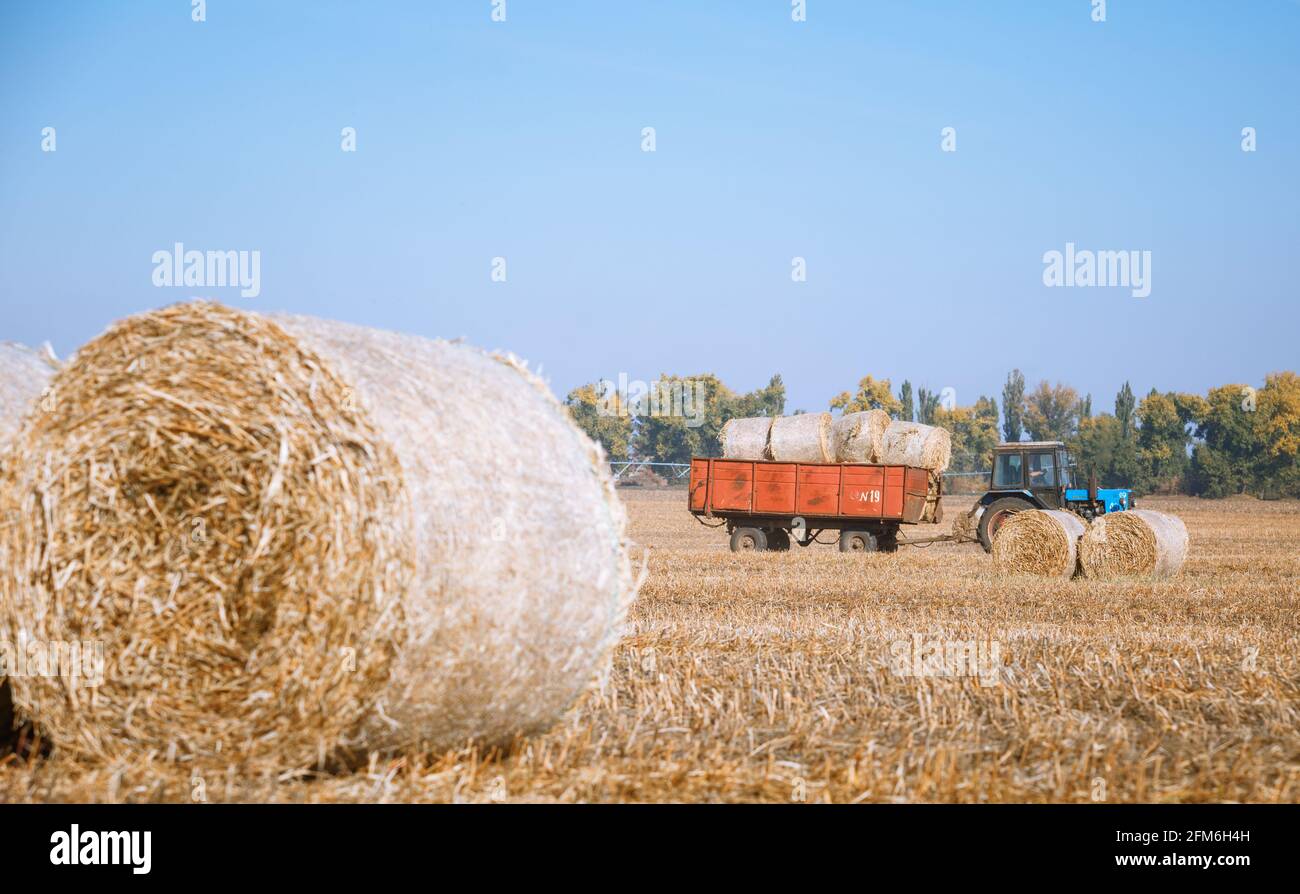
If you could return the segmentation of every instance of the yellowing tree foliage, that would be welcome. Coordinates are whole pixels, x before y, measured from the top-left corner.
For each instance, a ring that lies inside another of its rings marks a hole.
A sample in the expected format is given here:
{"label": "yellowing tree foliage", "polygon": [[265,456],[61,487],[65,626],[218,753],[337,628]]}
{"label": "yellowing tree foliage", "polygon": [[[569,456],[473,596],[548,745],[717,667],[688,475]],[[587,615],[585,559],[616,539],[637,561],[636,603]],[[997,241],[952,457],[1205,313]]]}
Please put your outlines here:
{"label": "yellowing tree foliage", "polygon": [[891,417],[898,418],[902,410],[902,403],[892,394],[892,385],[890,379],[876,380],[870,374],[859,381],[856,393],[844,392],[830,400],[830,409],[841,409],[846,413],[858,412],[874,409],[885,410]]}

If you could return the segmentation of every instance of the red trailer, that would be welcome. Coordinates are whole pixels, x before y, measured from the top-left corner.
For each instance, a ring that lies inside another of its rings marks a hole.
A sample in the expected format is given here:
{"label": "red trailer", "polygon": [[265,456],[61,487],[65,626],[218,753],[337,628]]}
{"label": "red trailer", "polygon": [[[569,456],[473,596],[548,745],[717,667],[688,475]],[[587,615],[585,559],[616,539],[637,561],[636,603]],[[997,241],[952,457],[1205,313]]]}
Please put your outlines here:
{"label": "red trailer", "polygon": [[923,469],[889,465],[801,463],[692,458],[688,509],[701,520],[715,520],[731,534],[731,550],[788,550],[792,539],[805,547],[824,531],[838,531],[840,551],[894,551],[900,543],[932,542],[946,537],[898,539],[899,525],[941,521],[938,505],[940,479]]}

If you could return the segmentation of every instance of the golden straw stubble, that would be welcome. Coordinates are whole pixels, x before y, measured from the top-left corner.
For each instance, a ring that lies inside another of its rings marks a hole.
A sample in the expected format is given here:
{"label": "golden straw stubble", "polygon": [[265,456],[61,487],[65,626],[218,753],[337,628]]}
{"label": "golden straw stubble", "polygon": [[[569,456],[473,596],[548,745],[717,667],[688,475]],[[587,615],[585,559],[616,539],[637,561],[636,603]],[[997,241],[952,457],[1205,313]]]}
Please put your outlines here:
{"label": "golden straw stubble", "polygon": [[995,566],[1004,574],[1030,574],[1042,576],[1071,578],[1077,569],[1077,542],[1086,529],[1083,521],[1075,514],[1060,510],[1041,510],[1031,509],[1016,513],[1002,523],[993,540],[992,553]]}
{"label": "golden straw stubble", "polygon": [[213,304],[193,303],[125,319],[82,348],[53,381],[59,400],[18,432],[0,486],[0,584],[0,631],[12,642],[51,649],[73,641],[103,650],[103,680],[94,680],[95,669],[13,677],[15,704],[65,753],[100,758],[145,751],[294,767],[318,763],[364,718],[404,636],[400,594],[412,572],[408,533],[393,522],[406,513],[400,467],[391,449],[353,405],[349,389],[322,361],[272,323]]}

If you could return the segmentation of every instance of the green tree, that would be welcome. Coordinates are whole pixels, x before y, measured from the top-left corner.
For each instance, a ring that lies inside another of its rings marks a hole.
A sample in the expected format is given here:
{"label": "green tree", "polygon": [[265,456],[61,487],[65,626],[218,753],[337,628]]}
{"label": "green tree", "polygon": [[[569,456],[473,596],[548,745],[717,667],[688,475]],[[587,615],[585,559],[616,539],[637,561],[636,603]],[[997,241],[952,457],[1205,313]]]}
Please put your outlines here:
{"label": "green tree", "polygon": [[782,415],[785,404],[785,389],[780,375],[774,375],[766,387],[746,394],[736,394],[713,374],[682,377],[664,374],[651,387],[657,386],[662,394],[681,393],[680,407],[664,407],[669,403],[661,397],[659,411],[643,411],[637,413],[631,444],[636,457],[661,462],[688,463],[693,456],[719,456],[721,451],[718,435],[726,421],[734,417]]}
{"label": "green tree", "polygon": [[1136,439],[1136,427],[1135,423],[1136,407],[1135,396],[1127,380],[1115,397],[1115,417],[1119,427],[1119,438],[1115,451],[1113,460],[1107,472],[1107,479],[1115,486],[1134,487],[1139,479],[1140,471]]}
{"label": "green tree", "polygon": [[1004,417],[1003,436],[1006,442],[1020,442],[1023,429],[1024,395],[1025,383],[1024,377],[1020,370],[1014,369],[1008,376],[1002,392]]}
{"label": "green tree", "polygon": [[1120,487],[1133,485],[1134,466],[1129,458],[1132,453],[1132,439],[1123,437],[1121,424],[1117,417],[1105,413],[1080,419],[1076,435],[1069,443],[1071,453],[1076,461],[1079,475],[1085,481],[1092,472],[1096,473],[1099,485],[1105,487]]}
{"label": "green tree", "polygon": [[935,408],[932,424],[946,428],[951,435],[953,458],[950,471],[957,472],[987,471],[990,467],[991,454],[999,439],[997,405],[993,399],[981,396],[973,406],[959,406],[947,411],[940,406]]}
{"label": "green tree", "polygon": [[1258,464],[1262,492],[1268,496],[1300,496],[1300,377],[1295,372],[1285,371],[1267,375],[1263,389],[1259,390],[1256,401],[1255,422],[1256,437],[1264,448]]}
{"label": "green tree", "polygon": [[1127,380],[1115,398],[1115,417],[1119,421],[1122,437],[1127,438],[1134,433],[1134,418],[1136,403],[1134,394]]}
{"label": "green tree", "polygon": [[[1262,390],[1242,384],[1231,384],[1211,389],[1204,401],[1195,432],[1199,441],[1194,448],[1188,471],[1189,490],[1198,495],[1217,497],[1241,493],[1254,493],[1264,497],[1300,495],[1300,380],[1293,371],[1269,375]],[[1188,412],[1197,408],[1184,396]]]}
{"label": "green tree", "polygon": [[641,459],[663,462],[688,463],[692,456],[716,456],[720,454],[718,435],[722,426],[731,415],[730,411],[735,395],[714,374],[687,377],[661,375],[657,383],[661,389],[681,388],[684,395],[690,394],[691,406],[680,413],[640,413],[637,417],[631,445],[635,456]]}
{"label": "green tree", "polygon": [[784,414],[786,399],[786,393],[781,374],[774,374],[766,387],[746,394],[733,396],[730,403],[726,408],[729,414],[727,418],[738,417],[779,416]]}
{"label": "green tree", "polygon": [[1137,407],[1136,413],[1140,426],[1137,432],[1138,488],[1144,492],[1175,492],[1182,486],[1189,462],[1187,451],[1189,439],[1186,416],[1180,410],[1180,403],[1174,394],[1162,394],[1153,389]]}
{"label": "green tree", "polygon": [[1079,401],[1077,391],[1058,382],[1054,387],[1046,381],[1041,381],[1035,390],[1025,398],[1024,424],[1033,440],[1044,441],[1066,441],[1072,438],[1076,430]]}
{"label": "green tree", "polygon": [[609,457],[617,459],[627,458],[629,446],[632,435],[633,419],[620,394],[611,382],[605,382],[608,387],[602,388],[602,383],[587,384],[573,390],[566,397],[565,404],[572,419],[586,434],[601,445]]}
{"label": "green tree", "polygon": [[899,395],[900,410],[898,416],[901,421],[914,421],[915,415],[913,396],[913,390],[910,381],[906,380],[902,384]]}
{"label": "green tree", "polygon": [[857,392],[852,393],[845,391],[831,400],[829,405],[833,409],[841,409],[845,413],[859,412],[871,409],[882,409],[896,419],[901,411],[901,403],[892,393],[892,386],[889,379],[877,380],[868,375],[858,382]]}
{"label": "green tree", "polygon": [[1257,437],[1253,402],[1248,411],[1242,396],[1252,393],[1248,386],[1231,384],[1211,389],[1206,398],[1206,411],[1198,422],[1196,436],[1202,441],[1194,446],[1188,472],[1188,489],[1193,494],[1209,497],[1219,497],[1255,491],[1260,482],[1258,459],[1263,449]]}
{"label": "green tree", "polygon": [[917,400],[917,421],[927,425],[936,425],[936,415],[940,408],[940,395],[923,387],[918,389]]}

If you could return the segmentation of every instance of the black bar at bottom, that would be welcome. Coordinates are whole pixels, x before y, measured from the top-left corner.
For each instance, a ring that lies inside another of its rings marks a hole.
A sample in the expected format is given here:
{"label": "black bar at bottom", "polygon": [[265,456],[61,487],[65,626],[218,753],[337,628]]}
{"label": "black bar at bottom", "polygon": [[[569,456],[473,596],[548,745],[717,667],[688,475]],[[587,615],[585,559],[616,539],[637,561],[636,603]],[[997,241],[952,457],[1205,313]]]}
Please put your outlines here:
{"label": "black bar at bottom", "polygon": [[[1293,862],[1291,843],[1300,813],[1295,806],[1186,805],[862,805],[856,806],[252,805],[12,805],[0,807],[5,882],[33,873],[54,879],[73,875],[214,882],[341,880],[352,878],[371,882],[452,868],[481,873],[483,881],[587,878],[621,885],[635,878],[645,883],[716,880],[732,884],[750,877],[771,883],[772,873],[869,879],[891,869],[919,879],[1074,880],[1128,875],[1142,880],[1204,878],[1227,882],[1260,870],[1283,871]],[[451,884],[452,876],[435,875],[428,881]],[[76,863],[70,851],[74,830],[78,841]]]}

